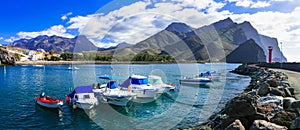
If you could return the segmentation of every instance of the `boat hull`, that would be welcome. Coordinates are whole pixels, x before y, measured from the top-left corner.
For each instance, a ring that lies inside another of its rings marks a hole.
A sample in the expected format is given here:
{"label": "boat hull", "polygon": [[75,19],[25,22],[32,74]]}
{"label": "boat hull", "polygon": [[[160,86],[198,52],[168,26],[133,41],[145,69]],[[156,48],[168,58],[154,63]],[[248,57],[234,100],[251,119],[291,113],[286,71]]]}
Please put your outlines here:
{"label": "boat hull", "polygon": [[84,109],[90,109],[94,108],[95,104],[91,103],[81,103],[77,102],[73,105],[76,105],[77,108]]}
{"label": "boat hull", "polygon": [[57,108],[63,105],[63,102],[53,103],[49,104],[51,103],[45,103],[38,100],[36,100],[36,103],[40,105],[41,106],[49,108]]}
{"label": "boat hull", "polygon": [[103,101],[104,101],[109,104],[117,106],[127,106],[129,101],[133,98],[131,97],[117,97],[107,96],[103,96]]}

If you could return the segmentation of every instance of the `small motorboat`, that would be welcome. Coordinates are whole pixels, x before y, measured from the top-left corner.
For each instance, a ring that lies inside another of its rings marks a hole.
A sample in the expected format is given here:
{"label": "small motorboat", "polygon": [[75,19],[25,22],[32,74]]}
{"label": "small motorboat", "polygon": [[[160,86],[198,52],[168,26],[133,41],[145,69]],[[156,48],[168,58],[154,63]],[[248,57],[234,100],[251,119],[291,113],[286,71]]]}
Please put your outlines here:
{"label": "small motorboat", "polygon": [[198,76],[191,78],[184,78],[180,80],[180,83],[183,84],[205,84],[211,82],[212,82],[213,79],[210,72],[208,71],[209,72],[199,74]]}
{"label": "small motorboat", "polygon": [[45,96],[43,92],[38,99],[38,97],[35,98],[37,104],[41,105],[41,106],[49,108],[57,108],[63,105],[63,101],[56,98],[52,98],[49,96]]}
{"label": "small motorboat", "polygon": [[102,92],[102,97],[103,101],[104,101],[110,104],[117,106],[127,106],[129,101],[136,98],[136,94],[133,93],[128,91],[122,90],[120,88],[116,82],[117,81],[110,81],[106,86]]}
{"label": "small motorboat", "polygon": [[123,78],[120,76],[110,76],[104,75],[106,76],[101,76],[98,78],[110,81],[106,84],[101,84],[103,85],[98,84],[93,90],[95,94],[96,96],[97,94],[98,99],[103,102],[106,103],[117,106],[127,106],[130,101],[135,98],[136,98],[136,94],[133,93],[125,90],[121,90],[121,89],[117,83],[117,82],[112,79],[116,79]]}
{"label": "small motorboat", "polygon": [[149,75],[148,77],[149,83],[158,88],[158,93],[164,93],[170,91],[174,91],[175,87],[175,85],[173,84],[168,84],[164,83],[161,77],[156,75]]}
{"label": "small motorboat", "polygon": [[98,100],[95,96],[94,92],[92,90],[92,86],[77,86],[74,91],[67,96],[71,99],[71,103],[75,109],[77,106],[78,108],[85,109],[91,109],[95,107],[95,105],[98,105]]}
{"label": "small motorboat", "polygon": [[148,78],[144,76],[138,75],[132,75],[120,85],[121,89],[131,92],[135,94],[136,94],[136,98],[133,100],[134,102],[145,103],[151,102],[155,100],[156,100],[159,95],[158,90],[158,88],[148,83]]}
{"label": "small motorboat", "polygon": [[69,70],[79,70],[79,68],[78,67],[74,67],[70,66],[66,69]]}

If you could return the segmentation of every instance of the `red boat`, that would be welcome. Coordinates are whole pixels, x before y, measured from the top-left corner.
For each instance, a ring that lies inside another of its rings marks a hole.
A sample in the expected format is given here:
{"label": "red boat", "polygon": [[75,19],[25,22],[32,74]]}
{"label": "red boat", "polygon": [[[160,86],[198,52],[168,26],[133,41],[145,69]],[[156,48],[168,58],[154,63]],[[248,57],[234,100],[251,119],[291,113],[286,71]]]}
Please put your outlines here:
{"label": "red boat", "polygon": [[[63,105],[63,101],[55,98],[52,98],[48,96],[40,96],[40,98],[36,97],[35,99],[37,104],[38,104],[45,107],[50,108],[58,108],[58,107]],[[45,94],[40,94],[43,95]]]}

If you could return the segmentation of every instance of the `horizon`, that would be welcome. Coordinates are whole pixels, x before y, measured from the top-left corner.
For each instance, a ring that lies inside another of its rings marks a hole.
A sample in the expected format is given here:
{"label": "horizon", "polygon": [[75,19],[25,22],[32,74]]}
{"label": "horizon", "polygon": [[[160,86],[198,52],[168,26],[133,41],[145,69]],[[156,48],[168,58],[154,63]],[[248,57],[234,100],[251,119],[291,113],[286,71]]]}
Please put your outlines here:
{"label": "horizon", "polygon": [[[235,23],[241,23],[248,20],[252,25],[260,34],[272,37],[277,38],[279,45],[278,45],[289,62],[300,62],[300,55],[298,51],[300,47],[297,43],[300,39],[300,26],[297,22],[300,18],[296,16],[300,11],[300,3],[295,0],[269,0],[265,1],[259,0],[246,0],[242,1],[236,0],[211,0],[203,2],[199,2],[195,0],[177,0],[173,1],[151,0],[146,0],[142,1],[136,0],[124,1],[120,0],[82,1],[74,1],[70,2],[64,1],[42,1],[33,0],[24,2],[14,1],[2,1],[0,9],[0,16],[6,20],[0,21],[0,44],[9,44],[16,40],[33,38],[42,35],[52,36],[53,35],[70,38],[79,35],[86,35],[90,41],[100,47],[104,47],[113,46],[123,42],[134,44],[145,39],[163,29],[173,22],[182,22],[194,28],[198,28],[230,17]],[[93,20],[100,21],[95,25]],[[45,7],[42,5],[52,5]],[[281,48],[280,43],[284,43]]]}

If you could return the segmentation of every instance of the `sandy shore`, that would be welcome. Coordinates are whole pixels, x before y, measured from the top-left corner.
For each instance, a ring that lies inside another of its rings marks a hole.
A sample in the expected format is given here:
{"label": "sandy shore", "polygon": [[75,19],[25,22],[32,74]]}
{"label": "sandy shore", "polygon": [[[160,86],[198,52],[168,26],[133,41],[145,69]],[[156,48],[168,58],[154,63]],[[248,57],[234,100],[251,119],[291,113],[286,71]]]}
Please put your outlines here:
{"label": "sandy shore", "polygon": [[272,70],[281,72],[285,73],[288,77],[288,80],[292,88],[293,87],[295,90],[295,95],[296,99],[300,99],[300,72],[293,71],[281,69],[272,69]]}

